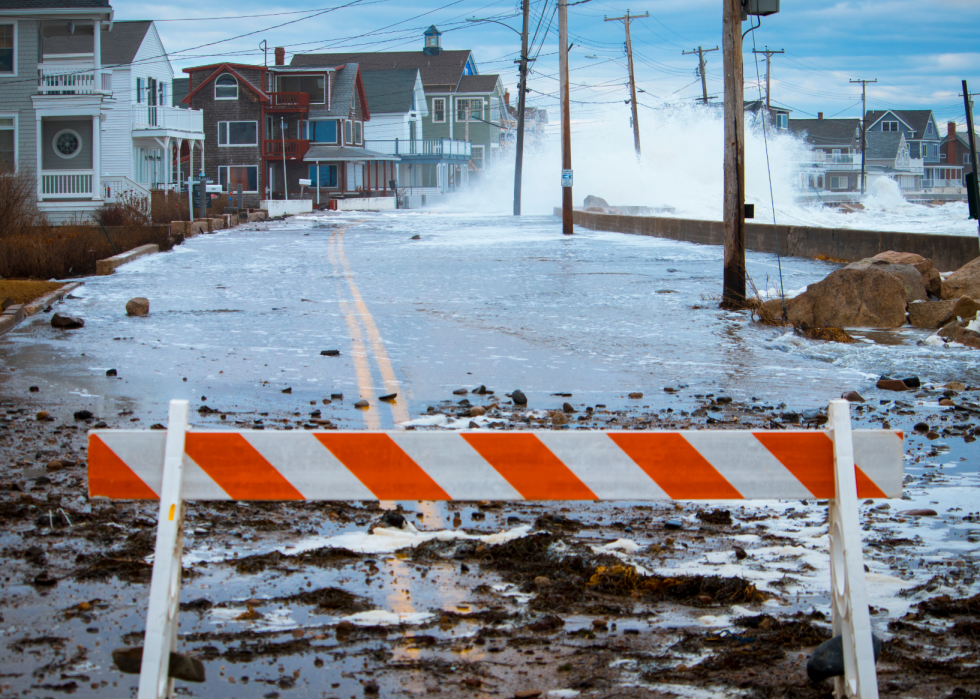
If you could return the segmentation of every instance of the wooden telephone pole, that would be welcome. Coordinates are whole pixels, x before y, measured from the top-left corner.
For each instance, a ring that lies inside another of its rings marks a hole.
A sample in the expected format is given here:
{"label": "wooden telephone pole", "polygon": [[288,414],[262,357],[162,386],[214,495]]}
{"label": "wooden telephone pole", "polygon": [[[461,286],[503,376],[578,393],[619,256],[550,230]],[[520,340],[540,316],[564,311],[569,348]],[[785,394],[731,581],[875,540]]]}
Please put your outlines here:
{"label": "wooden telephone pole", "polygon": [[723,205],[724,225],[724,274],[722,307],[741,308],[746,300],[745,254],[744,231],[744,128],[741,0],[724,0],[723,21],[724,93],[724,201]]}
{"label": "wooden telephone pole", "polygon": [[518,116],[515,171],[514,194],[513,213],[516,217],[521,215],[521,199],[525,117],[525,99],[527,90],[528,52],[529,10],[530,0],[522,0],[523,12],[522,43],[519,73],[520,71],[518,106]]}
{"label": "wooden telephone pole", "polygon": [[860,147],[862,160],[861,175],[861,190],[862,196],[865,192],[866,184],[866,148],[867,144],[866,135],[866,119],[867,115],[866,102],[866,85],[872,83],[876,83],[878,79],[870,80],[852,79],[849,83],[860,83],[862,86],[862,114],[861,145]]}
{"label": "wooden telephone pole", "polygon": [[707,105],[709,99],[706,85],[705,66],[704,54],[710,52],[719,50],[717,46],[715,48],[704,50],[700,45],[696,50],[688,51],[682,51],[682,55],[686,55],[697,54],[699,58],[699,74],[701,79],[703,94],[703,104]]}
{"label": "wooden telephone pole", "polygon": [[766,58],[766,111],[770,112],[770,89],[771,67],[771,57],[776,54],[783,54],[786,52],[782,49],[778,50],[769,50],[767,46],[765,50],[761,50],[753,49],[753,54],[765,54]]}
{"label": "wooden telephone pole", "polygon": [[573,235],[573,217],[572,178],[569,97],[568,36],[567,0],[558,0],[559,30],[559,55],[562,155],[562,232],[566,235]]}
{"label": "wooden telephone pole", "polygon": [[632,122],[634,134],[634,140],[636,156],[639,160],[641,154],[640,135],[639,131],[637,102],[632,51],[631,45],[630,24],[632,20],[650,17],[648,11],[642,15],[631,16],[628,9],[625,16],[613,18],[605,18],[605,21],[623,21],[625,28],[625,43],[628,60],[628,66],[631,96]]}
{"label": "wooden telephone pole", "polygon": [[[970,160],[972,167],[972,178],[964,176],[965,183],[972,191],[975,210],[980,208],[980,183],[978,179],[980,172],[977,161],[977,150],[973,116],[973,95],[969,92],[967,80],[962,80],[962,84],[968,132],[968,141],[970,149]],[[978,226],[978,236],[980,236],[980,210],[977,214]]]}

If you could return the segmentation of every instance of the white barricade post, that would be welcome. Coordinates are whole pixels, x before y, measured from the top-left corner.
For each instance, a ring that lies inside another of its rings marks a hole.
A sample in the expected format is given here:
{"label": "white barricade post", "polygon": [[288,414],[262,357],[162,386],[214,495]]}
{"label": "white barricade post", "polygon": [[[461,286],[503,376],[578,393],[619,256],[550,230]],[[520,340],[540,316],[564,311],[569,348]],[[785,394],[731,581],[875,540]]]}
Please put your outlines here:
{"label": "white barricade post", "polygon": [[831,401],[827,430],[726,431],[699,430],[677,431],[483,431],[435,432],[403,431],[187,431],[187,401],[171,401],[168,431],[96,430],[89,434],[89,496],[120,500],[161,499],[138,699],[162,699],[173,696],[173,677],[203,680],[203,671],[175,670],[182,549],[184,500],[294,501],[439,500],[638,500],[825,499],[830,501],[830,566],[834,634],[843,637],[844,676],[835,679],[836,696],[878,699],[858,518],[858,498],[901,498],[903,470],[902,433],[888,430],[851,430],[847,400]]}

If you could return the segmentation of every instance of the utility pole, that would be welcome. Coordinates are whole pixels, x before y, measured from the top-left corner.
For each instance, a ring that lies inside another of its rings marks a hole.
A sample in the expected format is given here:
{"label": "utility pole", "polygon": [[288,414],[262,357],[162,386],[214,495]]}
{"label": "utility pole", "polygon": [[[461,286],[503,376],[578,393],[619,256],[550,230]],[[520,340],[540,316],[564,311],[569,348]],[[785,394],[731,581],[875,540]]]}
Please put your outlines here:
{"label": "utility pole", "polygon": [[746,298],[745,255],[744,228],[744,126],[741,0],[723,0],[724,118],[724,199],[723,203],[724,221],[724,274],[722,307],[733,308],[743,308]]}
{"label": "utility pole", "polygon": [[634,141],[636,156],[640,160],[641,151],[635,79],[631,44],[630,25],[632,20],[650,17],[648,13],[632,16],[628,9],[625,16],[613,18],[604,18],[606,22],[613,21],[623,21],[625,28],[625,45],[628,58],[628,67],[630,84],[632,116],[632,123],[634,134]]}
{"label": "utility pole", "polygon": [[[962,83],[968,132],[968,140],[970,148],[970,155],[972,170],[972,178],[967,182],[967,186],[972,189],[973,199],[976,208],[980,210],[980,187],[978,187],[978,176],[980,176],[980,169],[978,169],[977,156],[976,139],[974,130],[972,94],[969,93],[967,81],[963,79]],[[980,236],[980,211],[977,211],[978,229],[978,236]]]}
{"label": "utility pole", "polygon": [[571,158],[569,77],[568,58],[568,37],[567,0],[558,0],[559,28],[559,45],[560,98],[561,110],[562,153],[562,232],[566,235],[573,235],[572,167]]}
{"label": "utility pole", "polygon": [[703,94],[703,104],[707,105],[709,99],[706,86],[705,65],[704,54],[710,52],[719,50],[717,46],[715,48],[705,50],[700,46],[698,46],[697,50],[687,51],[682,51],[682,55],[686,55],[697,54],[699,58],[699,73],[701,78]]}
{"label": "utility pole", "polygon": [[753,54],[765,54],[767,67],[766,68],[766,111],[770,112],[770,88],[771,66],[771,57],[775,54],[783,54],[786,52],[782,49],[778,50],[769,50],[767,46],[765,50],[761,50],[753,49]]}
{"label": "utility pole", "polygon": [[855,84],[860,83],[862,86],[862,111],[861,150],[862,161],[861,172],[861,194],[865,194],[866,184],[866,148],[867,144],[866,137],[866,122],[867,118],[866,99],[866,85],[872,83],[876,83],[877,79],[871,80],[853,79],[849,82]]}
{"label": "utility pole", "polygon": [[525,99],[527,90],[528,52],[529,10],[530,0],[522,0],[523,9],[522,44],[520,60],[520,72],[518,106],[518,116],[514,192],[513,215],[521,216],[521,205],[522,173],[525,123]]}

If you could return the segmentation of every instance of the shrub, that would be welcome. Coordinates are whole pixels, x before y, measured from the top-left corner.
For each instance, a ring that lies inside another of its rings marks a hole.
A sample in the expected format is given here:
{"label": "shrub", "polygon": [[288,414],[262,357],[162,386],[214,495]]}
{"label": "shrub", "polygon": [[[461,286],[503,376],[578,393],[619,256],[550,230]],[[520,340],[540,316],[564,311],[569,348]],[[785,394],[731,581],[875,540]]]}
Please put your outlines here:
{"label": "shrub", "polygon": [[150,207],[148,199],[131,191],[127,191],[118,197],[118,201],[104,204],[95,214],[95,221],[105,226],[142,226],[151,224]]}
{"label": "shrub", "polygon": [[12,236],[29,235],[33,230],[48,225],[44,215],[37,208],[37,182],[35,174],[22,169],[19,173],[0,172],[0,239]]}

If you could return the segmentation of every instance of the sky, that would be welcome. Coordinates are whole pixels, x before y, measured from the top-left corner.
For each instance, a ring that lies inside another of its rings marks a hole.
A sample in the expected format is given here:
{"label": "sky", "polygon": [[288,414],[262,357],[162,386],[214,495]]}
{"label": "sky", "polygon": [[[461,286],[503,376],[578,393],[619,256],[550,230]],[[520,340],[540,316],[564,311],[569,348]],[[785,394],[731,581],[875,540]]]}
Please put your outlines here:
{"label": "sky", "polygon": [[[980,13],[979,0],[782,0],[780,13],[761,19],[761,26],[744,38],[745,99],[757,99],[764,90],[765,60],[751,52],[753,47],[786,50],[772,59],[772,103],[791,109],[793,118],[861,116],[861,91],[850,79],[878,79],[868,87],[868,109],[933,109],[943,132],[949,119],[965,125],[961,80],[969,79],[973,91],[980,92],[980,46],[977,41]],[[520,52],[520,3],[514,0],[295,0],[285,6],[269,0],[239,0],[233,4],[172,0],[165,3],[114,0],[115,20],[155,19],[176,74],[184,68],[224,60],[262,64],[261,41],[267,42],[269,63],[276,45],[287,48],[287,61],[297,52],[421,50],[423,30],[433,23],[441,30],[444,49],[472,49],[481,74],[500,73],[504,86],[516,95],[517,69],[514,60]],[[701,46],[707,49],[721,45],[722,0],[585,0],[569,7],[571,108],[577,129],[611,118],[629,119],[629,97],[623,23],[603,18],[648,12],[651,16],[631,22],[632,40],[641,124],[645,109],[657,109],[667,102],[689,102],[701,96],[696,56],[681,54]],[[528,105],[549,109],[557,122],[557,0],[531,0],[534,67],[529,79]],[[723,95],[721,51],[706,54],[708,95]],[[495,19],[513,28],[485,22],[468,22],[468,18]]]}

